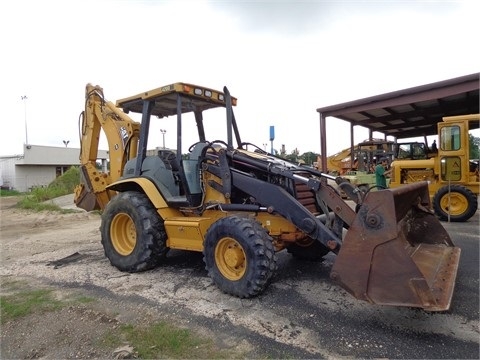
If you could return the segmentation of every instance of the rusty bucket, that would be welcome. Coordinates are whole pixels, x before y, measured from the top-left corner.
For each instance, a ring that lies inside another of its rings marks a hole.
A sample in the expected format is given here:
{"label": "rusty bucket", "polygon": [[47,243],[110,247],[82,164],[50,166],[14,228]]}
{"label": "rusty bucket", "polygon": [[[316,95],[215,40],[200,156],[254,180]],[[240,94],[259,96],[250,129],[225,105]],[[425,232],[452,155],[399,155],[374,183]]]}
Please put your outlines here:
{"label": "rusty bucket", "polygon": [[396,306],[419,307],[429,311],[444,311],[450,308],[460,256],[460,248],[454,246],[448,234],[431,210],[427,182],[420,182],[401,187],[368,193],[346,235],[331,272],[331,277],[355,297],[375,304]]}

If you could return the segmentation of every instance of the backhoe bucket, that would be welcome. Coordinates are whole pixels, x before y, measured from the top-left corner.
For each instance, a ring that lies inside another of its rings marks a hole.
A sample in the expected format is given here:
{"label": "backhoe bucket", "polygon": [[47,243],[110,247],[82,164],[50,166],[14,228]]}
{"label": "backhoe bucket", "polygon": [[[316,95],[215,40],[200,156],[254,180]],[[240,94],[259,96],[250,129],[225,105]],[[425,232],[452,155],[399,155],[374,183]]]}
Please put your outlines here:
{"label": "backhoe bucket", "polygon": [[430,203],[427,182],[421,182],[392,189],[382,190],[368,193],[346,235],[330,276],[355,297],[375,304],[396,306],[419,307],[429,311],[445,311],[450,307],[460,256],[460,248],[454,246],[447,232],[430,210]]}

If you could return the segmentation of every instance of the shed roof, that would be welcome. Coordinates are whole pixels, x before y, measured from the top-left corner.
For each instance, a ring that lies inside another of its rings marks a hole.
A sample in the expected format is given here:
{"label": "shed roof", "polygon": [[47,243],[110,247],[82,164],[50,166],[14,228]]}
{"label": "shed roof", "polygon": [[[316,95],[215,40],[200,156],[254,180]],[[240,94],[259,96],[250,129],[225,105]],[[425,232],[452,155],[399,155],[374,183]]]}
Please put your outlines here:
{"label": "shed roof", "polygon": [[436,134],[436,124],[441,121],[443,117],[475,113],[479,113],[479,96],[480,72],[468,75],[387,93],[343,103],[319,108],[317,110],[320,114],[321,121],[330,116],[347,121],[354,125],[360,125],[372,131],[376,131],[398,138],[406,138],[431,135]]}

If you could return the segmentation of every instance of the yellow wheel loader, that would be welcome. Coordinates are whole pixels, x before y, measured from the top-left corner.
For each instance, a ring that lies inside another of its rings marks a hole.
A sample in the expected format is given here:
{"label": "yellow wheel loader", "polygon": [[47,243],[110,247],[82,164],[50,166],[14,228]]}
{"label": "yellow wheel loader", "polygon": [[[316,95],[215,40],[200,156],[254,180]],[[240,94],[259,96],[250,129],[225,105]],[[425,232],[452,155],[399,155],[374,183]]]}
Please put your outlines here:
{"label": "yellow wheel loader", "polygon": [[480,192],[479,159],[470,159],[469,130],[479,128],[480,114],[470,114],[442,118],[444,119],[437,124],[438,134],[438,147],[436,151],[427,153],[423,151],[424,147],[412,146],[416,143],[400,145],[396,160],[391,165],[392,169],[390,187],[397,187],[418,182],[428,181],[430,195],[436,215],[442,220],[448,220],[456,222],[463,222],[468,220],[476,213],[478,206],[478,196]]}
{"label": "yellow wheel loader", "polygon": [[[460,252],[431,211],[427,183],[418,183],[395,189],[364,193],[340,177],[324,174],[313,168],[294,164],[267,153],[259,147],[241,140],[233,109],[237,102],[226,87],[221,91],[185,83],[175,83],[117,101],[115,105],[105,100],[102,88],[87,84],[85,109],[80,116],[81,145],[81,183],[75,191],[75,203],[86,210],[102,209],[101,240],[106,256],[112,264],[121,271],[138,272],[161,265],[170,248],[202,252],[206,269],[213,282],[224,292],[242,298],[248,298],[262,293],[271,282],[277,268],[277,253],[284,250],[299,258],[320,259],[331,252],[337,255],[330,276],[356,298],[375,304],[414,307],[419,307],[429,311],[444,311],[450,307],[459,262]],[[164,129],[171,117],[176,125],[177,150],[173,151],[159,146],[154,133],[149,136],[150,124]],[[108,142],[110,161],[109,173],[99,171],[95,160],[102,129]],[[353,201],[345,201],[326,180],[333,180]],[[222,139],[207,137],[207,132],[216,134],[221,126],[226,131]],[[138,113],[142,120],[138,123],[129,118],[128,113]],[[186,137],[196,134],[196,139],[184,144]],[[188,155],[182,155],[184,145]],[[154,145],[147,143],[151,136]]]}

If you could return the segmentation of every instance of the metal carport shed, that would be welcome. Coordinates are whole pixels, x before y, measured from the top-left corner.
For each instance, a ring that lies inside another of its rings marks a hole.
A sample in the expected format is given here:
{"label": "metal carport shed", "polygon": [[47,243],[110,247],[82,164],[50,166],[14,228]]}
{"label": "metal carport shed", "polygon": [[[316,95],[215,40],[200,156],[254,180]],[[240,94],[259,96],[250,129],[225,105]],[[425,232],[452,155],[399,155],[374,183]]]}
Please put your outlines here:
{"label": "metal carport shed", "polygon": [[353,126],[362,126],[369,130],[370,139],[374,131],[382,133],[386,136],[391,136],[397,139],[432,135],[436,134],[436,124],[441,121],[444,116],[479,113],[479,95],[480,73],[472,74],[437,82],[387,93],[343,103],[324,107],[316,109],[320,116],[321,165],[323,172],[327,170],[326,118],[332,117],[346,121],[350,123],[350,138],[351,146],[354,147],[353,132]]}

